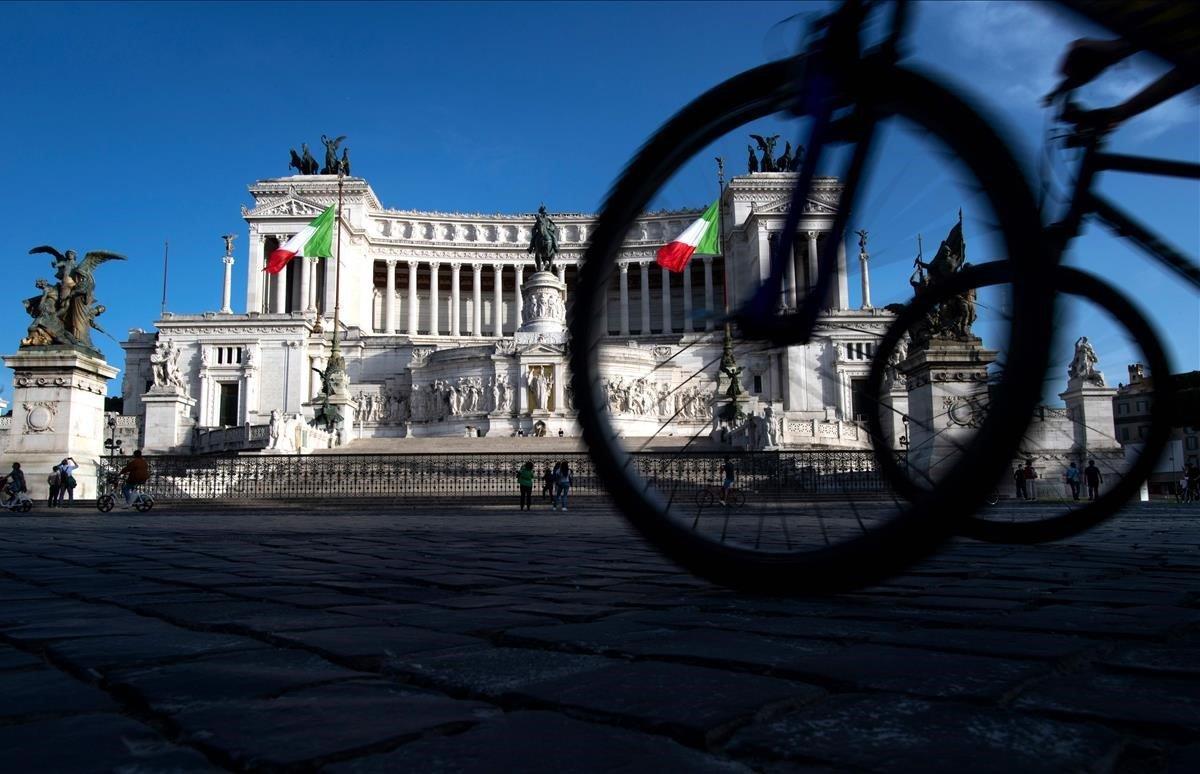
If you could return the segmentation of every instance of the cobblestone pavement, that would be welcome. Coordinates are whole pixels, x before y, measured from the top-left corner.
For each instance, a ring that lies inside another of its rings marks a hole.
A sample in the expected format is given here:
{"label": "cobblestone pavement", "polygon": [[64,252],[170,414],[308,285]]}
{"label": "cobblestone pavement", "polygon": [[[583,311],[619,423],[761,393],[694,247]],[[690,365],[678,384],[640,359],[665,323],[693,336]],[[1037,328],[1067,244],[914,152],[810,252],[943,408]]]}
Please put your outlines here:
{"label": "cobblestone pavement", "polygon": [[570,513],[523,513],[496,506],[416,509],[275,507],[159,508],[147,515],[73,510],[64,515],[0,516],[0,771],[162,771],[318,769],[333,771],[943,771],[947,772],[1200,771],[1200,508],[1137,504],[1108,525],[1066,543],[1029,548],[957,542],[937,557],[877,588],[836,597],[791,599],[747,596],[710,586],[674,569],[630,534],[607,506],[578,503]]}

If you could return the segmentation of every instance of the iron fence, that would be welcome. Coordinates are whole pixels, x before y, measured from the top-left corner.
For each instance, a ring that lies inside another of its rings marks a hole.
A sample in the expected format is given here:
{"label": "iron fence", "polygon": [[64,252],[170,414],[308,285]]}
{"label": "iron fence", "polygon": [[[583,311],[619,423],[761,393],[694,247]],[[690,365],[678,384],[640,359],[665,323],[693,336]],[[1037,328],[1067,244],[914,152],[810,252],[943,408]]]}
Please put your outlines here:
{"label": "iron fence", "polygon": [[[604,495],[604,488],[587,453],[449,453],[441,454],[229,455],[168,455],[147,457],[152,477],[144,487],[159,500],[304,500],[340,498],[498,498],[517,494],[517,471],[527,460],[535,466],[535,495],[541,488],[541,476],[556,463],[567,461],[573,477],[572,497]],[[741,453],[639,453],[632,455],[641,474],[661,489],[686,496],[718,482],[724,458],[731,458],[736,468],[739,488],[763,498],[780,498],[885,493],[887,488],[870,451],[821,450]],[[128,456],[105,459],[104,464],[116,469],[128,462]]]}

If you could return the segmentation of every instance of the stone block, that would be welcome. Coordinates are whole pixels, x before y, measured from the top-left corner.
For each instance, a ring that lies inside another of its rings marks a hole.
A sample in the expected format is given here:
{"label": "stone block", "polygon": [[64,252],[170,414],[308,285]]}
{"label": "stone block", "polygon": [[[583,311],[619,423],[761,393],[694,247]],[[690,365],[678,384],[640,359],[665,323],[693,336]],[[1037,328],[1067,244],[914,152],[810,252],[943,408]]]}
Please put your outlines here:
{"label": "stone block", "polygon": [[1145,725],[1149,727],[1171,728],[1192,733],[1200,732],[1200,681],[1195,679],[1124,674],[1078,673],[1048,680],[1037,684],[1021,694],[1013,705],[1020,708]]}
{"label": "stone block", "polygon": [[368,756],[331,765],[327,770],[336,774],[363,774],[401,772],[459,772],[463,774],[482,774],[499,771],[520,772],[524,774],[560,774],[567,771],[583,774],[597,774],[615,772],[694,772],[698,774],[748,772],[748,767],[693,750],[666,739],[620,728],[584,722],[553,713],[523,711],[496,717],[456,736],[427,738],[405,744],[388,753]]}
{"label": "stone block", "polygon": [[705,746],[734,724],[756,717],[759,713],[811,701],[824,693],[821,689],[800,683],[768,677],[736,673],[682,664],[638,662],[634,663],[615,663],[593,671],[537,682],[516,690],[518,695],[544,705],[568,707],[658,733],[668,734],[695,745]]}
{"label": "stone block", "polygon": [[11,772],[66,772],[73,771],[116,772],[176,772],[180,774],[212,772],[214,768],[203,755],[193,750],[171,744],[149,727],[116,714],[91,714],[71,717],[0,726],[0,769]]}
{"label": "stone block", "polygon": [[1106,729],[1088,724],[1065,722],[973,706],[890,696],[840,695],[774,719],[752,725],[734,734],[726,749],[735,755],[832,764],[839,770],[867,770],[881,772],[925,772],[929,774],[998,774],[1076,771],[1107,771],[1123,744],[1120,736]]}
{"label": "stone block", "polygon": [[379,680],[327,685],[300,690],[275,698],[228,702],[187,709],[173,717],[185,737],[219,749],[244,768],[297,767],[306,762],[365,751],[432,731],[477,723],[495,713],[488,705],[451,699],[437,694]]}

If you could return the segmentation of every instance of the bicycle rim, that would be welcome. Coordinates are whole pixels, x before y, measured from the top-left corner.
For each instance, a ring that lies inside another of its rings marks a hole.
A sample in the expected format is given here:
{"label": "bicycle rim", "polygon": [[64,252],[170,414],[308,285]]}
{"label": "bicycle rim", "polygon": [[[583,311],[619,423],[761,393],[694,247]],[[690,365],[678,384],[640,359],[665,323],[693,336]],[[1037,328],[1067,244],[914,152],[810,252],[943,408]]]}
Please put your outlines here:
{"label": "bicycle rim", "polygon": [[773,63],[739,75],[700,97],[664,126],[633,160],[613,189],[596,225],[582,271],[571,324],[573,343],[571,363],[580,421],[597,470],[626,519],[661,552],[694,573],[723,584],[781,592],[799,592],[853,588],[890,575],[935,549],[952,531],[956,515],[981,505],[986,494],[965,485],[966,471],[999,470],[1017,441],[1010,419],[1028,415],[1036,402],[1038,377],[1047,355],[1036,346],[1048,327],[1048,296],[1035,282],[1023,281],[1045,255],[1034,201],[1015,161],[985,121],[948,91],[915,73],[892,69],[862,80],[873,83],[881,96],[873,108],[875,120],[902,116],[947,145],[979,181],[984,182],[1014,269],[1014,317],[1009,338],[1030,370],[1007,372],[1001,394],[976,440],[941,487],[920,495],[884,525],[841,542],[797,551],[760,551],[753,545],[732,545],[687,528],[691,520],[671,516],[671,504],[637,468],[610,421],[608,403],[602,391],[599,351],[607,333],[598,326],[600,293],[613,269],[627,229],[669,175],[718,136],[778,110],[788,93],[788,63]]}

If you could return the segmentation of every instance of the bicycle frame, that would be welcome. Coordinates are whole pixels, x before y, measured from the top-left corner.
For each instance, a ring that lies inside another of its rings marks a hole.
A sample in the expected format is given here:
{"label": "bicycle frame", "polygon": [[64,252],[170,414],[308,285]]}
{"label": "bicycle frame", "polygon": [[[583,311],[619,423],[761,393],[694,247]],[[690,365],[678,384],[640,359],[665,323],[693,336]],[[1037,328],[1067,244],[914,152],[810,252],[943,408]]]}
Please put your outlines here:
{"label": "bicycle frame", "polygon": [[[876,122],[866,117],[863,102],[851,106],[853,114],[835,119],[835,112],[846,106],[835,103],[840,83],[856,78],[863,55],[859,34],[861,24],[873,7],[879,4],[876,0],[847,0],[836,11],[820,21],[827,29],[808,51],[797,56],[797,116],[811,116],[813,123],[785,224],[770,253],[770,273],[747,304],[733,315],[745,334],[767,339],[777,346],[808,343],[831,290],[839,239],[828,239],[818,254],[817,278],[812,291],[794,312],[778,312],[785,272],[785,257],[790,255],[817,165],[827,146],[836,139],[854,143],[854,149],[843,179],[843,189],[831,234],[844,235],[858,194],[858,184],[867,169]],[[899,59],[899,47],[908,19],[908,0],[896,0],[886,40],[867,56],[880,57],[893,67]]]}
{"label": "bicycle frame", "polygon": [[1200,164],[1104,152],[1102,148],[1108,132],[1078,132],[1071,137],[1080,142],[1084,150],[1067,215],[1050,229],[1061,238],[1059,250],[1065,250],[1067,243],[1077,235],[1085,217],[1092,215],[1117,236],[1127,240],[1161,263],[1179,274],[1195,288],[1200,290],[1200,268],[1115,204],[1091,189],[1097,175],[1104,171],[1113,171],[1200,180]]}

